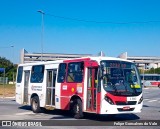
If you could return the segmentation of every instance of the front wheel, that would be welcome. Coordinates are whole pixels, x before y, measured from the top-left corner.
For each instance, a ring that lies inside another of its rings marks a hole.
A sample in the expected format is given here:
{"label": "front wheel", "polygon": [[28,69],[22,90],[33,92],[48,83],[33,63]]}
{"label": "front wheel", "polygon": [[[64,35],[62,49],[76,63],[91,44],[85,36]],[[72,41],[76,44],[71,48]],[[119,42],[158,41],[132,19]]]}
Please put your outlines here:
{"label": "front wheel", "polygon": [[32,98],[31,105],[32,111],[35,113],[40,113],[41,111],[39,100],[39,98],[40,97],[36,96]]}
{"label": "front wheel", "polygon": [[73,113],[74,118],[79,119],[83,117],[82,105],[82,101],[79,99],[75,99],[72,104],[71,109],[72,115]]}

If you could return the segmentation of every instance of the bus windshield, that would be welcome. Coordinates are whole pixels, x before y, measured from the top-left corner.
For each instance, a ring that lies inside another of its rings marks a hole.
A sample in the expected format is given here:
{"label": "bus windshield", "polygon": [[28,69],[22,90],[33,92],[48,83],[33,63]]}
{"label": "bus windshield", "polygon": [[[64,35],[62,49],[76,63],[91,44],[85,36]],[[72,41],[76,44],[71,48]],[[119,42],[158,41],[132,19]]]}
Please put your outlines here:
{"label": "bus windshield", "polygon": [[114,95],[123,96],[135,96],[140,95],[142,91],[142,87],[141,86],[139,74],[137,68],[134,63],[122,61],[101,61],[101,65],[103,66],[103,78],[102,76],[103,83],[103,87],[105,91],[110,93]]}

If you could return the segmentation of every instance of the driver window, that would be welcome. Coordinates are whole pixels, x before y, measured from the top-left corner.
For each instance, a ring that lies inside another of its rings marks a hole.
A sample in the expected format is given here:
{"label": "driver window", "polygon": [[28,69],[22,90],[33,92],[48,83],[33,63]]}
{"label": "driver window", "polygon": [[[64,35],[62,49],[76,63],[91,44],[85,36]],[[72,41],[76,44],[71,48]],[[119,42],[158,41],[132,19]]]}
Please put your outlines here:
{"label": "driver window", "polygon": [[129,83],[133,84],[137,84],[137,78],[135,69],[132,69],[126,72],[126,79]]}

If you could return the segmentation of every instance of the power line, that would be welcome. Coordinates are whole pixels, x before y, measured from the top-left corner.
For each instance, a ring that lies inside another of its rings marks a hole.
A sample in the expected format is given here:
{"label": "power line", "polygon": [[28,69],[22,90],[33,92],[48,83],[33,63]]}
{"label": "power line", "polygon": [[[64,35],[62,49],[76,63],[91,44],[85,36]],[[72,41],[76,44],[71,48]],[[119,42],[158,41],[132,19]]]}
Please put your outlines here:
{"label": "power line", "polygon": [[60,16],[52,14],[45,13],[45,15],[51,16],[57,18],[61,19],[74,21],[83,22],[91,23],[104,24],[142,24],[155,23],[159,23],[160,21],[159,20],[155,21],[154,20],[152,21],[153,20],[149,21],[140,21],[126,22],[120,22],[106,21],[101,21],[89,20],[77,18],[73,18],[69,17]]}
{"label": "power line", "polygon": [[0,49],[9,48],[13,47],[15,46],[0,46]]}

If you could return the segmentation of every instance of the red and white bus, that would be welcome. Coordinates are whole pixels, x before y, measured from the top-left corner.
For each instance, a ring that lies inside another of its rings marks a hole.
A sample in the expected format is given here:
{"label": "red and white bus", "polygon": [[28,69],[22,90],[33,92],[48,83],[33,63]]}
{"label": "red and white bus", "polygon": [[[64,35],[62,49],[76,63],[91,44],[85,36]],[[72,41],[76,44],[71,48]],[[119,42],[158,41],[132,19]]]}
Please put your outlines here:
{"label": "red and white bus", "polygon": [[142,108],[143,101],[142,92],[142,88],[139,74],[136,65],[130,61],[118,58],[106,57],[83,57],[85,58],[71,59],[44,62],[23,64],[19,64],[17,72],[16,91],[16,102],[20,104],[24,104],[31,105],[32,111],[36,113],[40,112],[42,108],[53,109],[70,110],[75,118],[82,118],[84,112],[99,114],[116,114],[133,113],[137,113],[141,112]]}
{"label": "red and white bus", "polygon": [[159,87],[160,89],[160,74],[142,74],[140,75],[142,82],[143,86],[146,87],[150,87],[148,86],[155,87]]}

